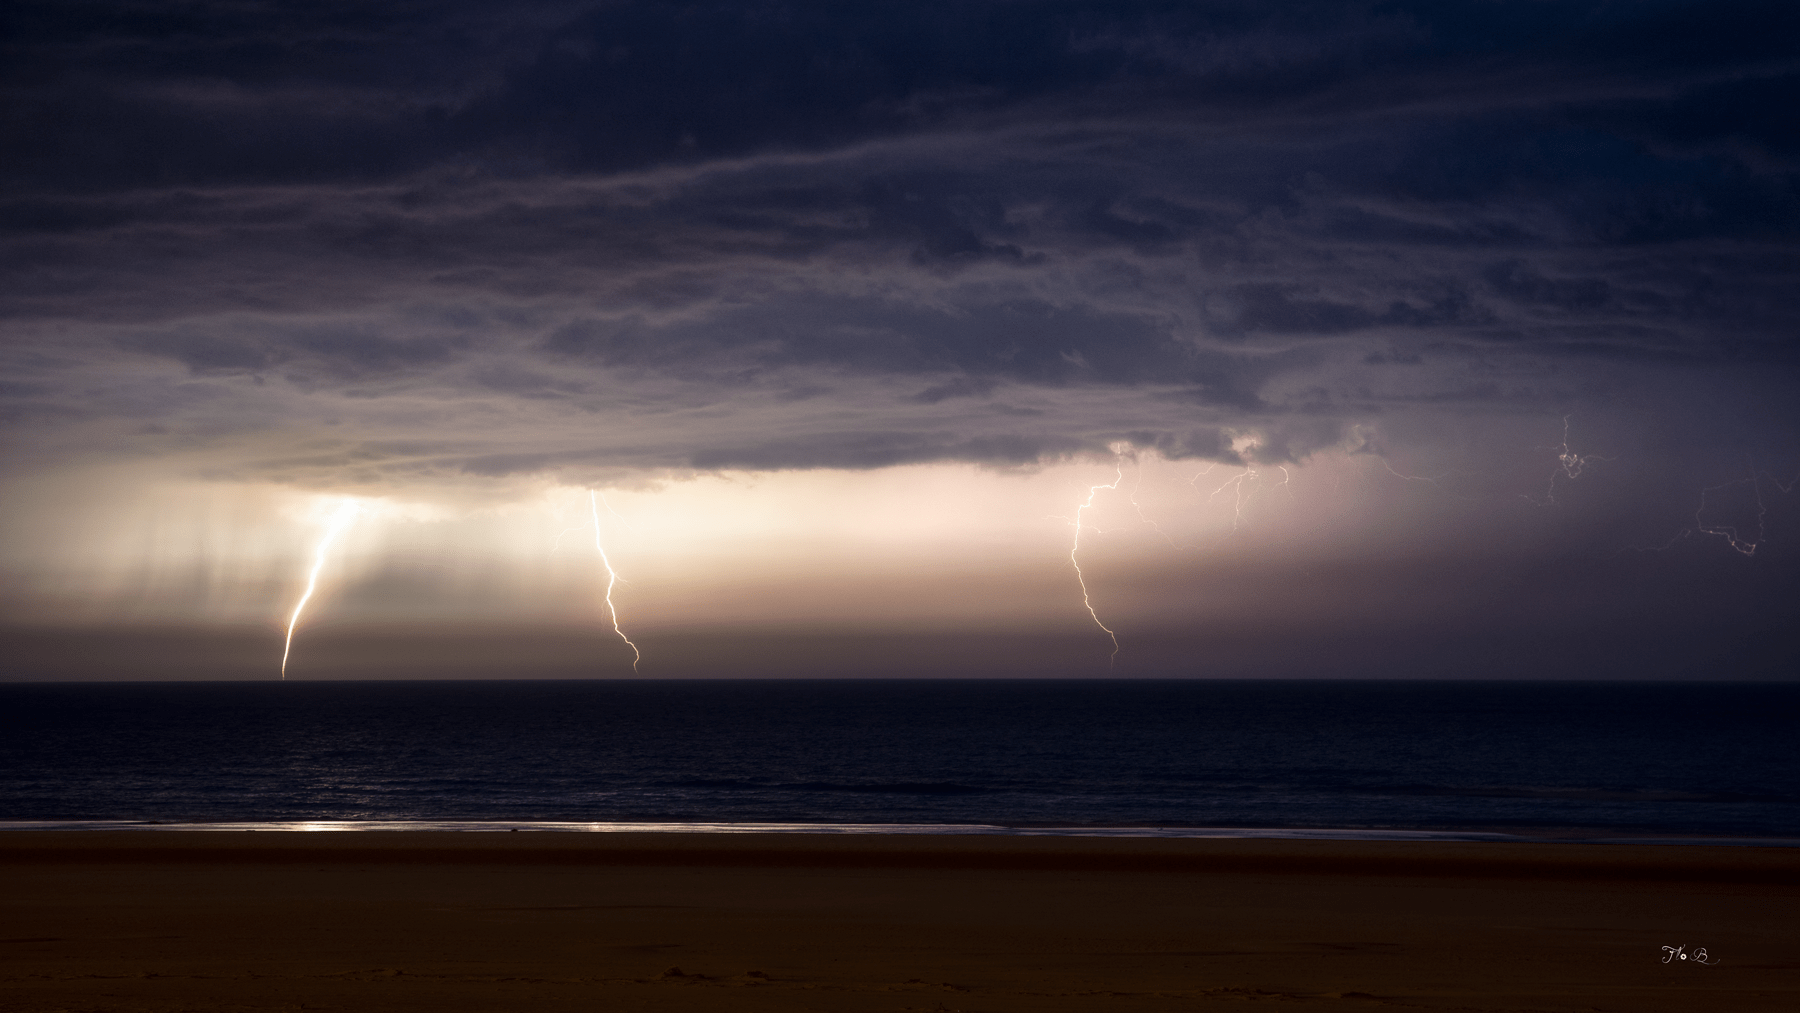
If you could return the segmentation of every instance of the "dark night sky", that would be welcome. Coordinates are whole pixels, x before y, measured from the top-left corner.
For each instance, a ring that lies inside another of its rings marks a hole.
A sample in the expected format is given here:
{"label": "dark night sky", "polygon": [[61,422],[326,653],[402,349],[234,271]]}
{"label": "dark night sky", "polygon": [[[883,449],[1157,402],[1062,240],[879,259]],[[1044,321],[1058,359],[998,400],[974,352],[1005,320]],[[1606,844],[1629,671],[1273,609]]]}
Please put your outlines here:
{"label": "dark night sky", "polygon": [[[0,317],[5,677],[267,676],[332,504],[353,496],[363,512],[330,554],[295,651],[320,675],[471,674],[629,675],[603,613],[593,515],[622,577],[618,616],[645,649],[645,674],[1106,674],[1113,628],[1120,674],[1792,678],[1800,591],[1800,375],[1800,9],[1790,3],[1530,2],[381,3],[58,1],[7,5],[0,59]],[[1092,617],[1069,560],[1077,515]]]}

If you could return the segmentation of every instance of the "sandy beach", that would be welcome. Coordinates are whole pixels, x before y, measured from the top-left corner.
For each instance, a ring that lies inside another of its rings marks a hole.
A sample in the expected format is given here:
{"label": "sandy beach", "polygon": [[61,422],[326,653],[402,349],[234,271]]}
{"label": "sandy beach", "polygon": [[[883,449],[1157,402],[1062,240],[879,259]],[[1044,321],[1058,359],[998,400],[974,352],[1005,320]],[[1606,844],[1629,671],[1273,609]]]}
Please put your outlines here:
{"label": "sandy beach", "polygon": [[[1800,1007],[1800,849],[1607,845],[977,837],[540,833],[44,832],[0,834],[0,1007],[9,1010],[727,1010],[938,1011],[1173,1010],[1262,1008],[1590,1011],[1792,1010]],[[1662,961],[1667,945],[1717,962]]]}

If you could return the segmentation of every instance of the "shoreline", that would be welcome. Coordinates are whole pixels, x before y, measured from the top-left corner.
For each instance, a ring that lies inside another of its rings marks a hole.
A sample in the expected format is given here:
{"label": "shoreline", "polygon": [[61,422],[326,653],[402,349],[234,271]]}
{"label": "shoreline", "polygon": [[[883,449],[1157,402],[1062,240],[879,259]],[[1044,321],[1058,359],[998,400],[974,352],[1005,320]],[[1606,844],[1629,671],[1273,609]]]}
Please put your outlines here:
{"label": "shoreline", "polygon": [[1800,848],[1800,837],[1782,837],[1682,834],[1571,828],[1515,828],[1512,832],[1462,828],[1395,829],[1387,828],[1253,827],[1215,827],[1158,825],[1062,826],[975,824],[788,823],[668,821],[650,822],[511,820],[299,820],[181,821],[104,819],[78,820],[0,819],[0,836],[7,832],[154,833],[235,832],[306,833],[447,833],[700,834],[704,835],[781,834],[884,837],[992,837],[1112,839],[1382,841],[1394,842],[1474,842],[1516,844],[1575,844],[1690,847]]}
{"label": "shoreline", "polygon": [[1781,848],[1699,848],[1653,844],[1617,844],[1594,848],[1571,843],[1460,841],[1374,841],[1060,836],[754,833],[496,833],[448,831],[89,831],[0,834],[0,865],[162,864],[245,865],[265,864],[483,865],[769,869],[885,869],[1188,874],[1478,876],[1503,879],[1736,883],[1800,886],[1800,850]]}

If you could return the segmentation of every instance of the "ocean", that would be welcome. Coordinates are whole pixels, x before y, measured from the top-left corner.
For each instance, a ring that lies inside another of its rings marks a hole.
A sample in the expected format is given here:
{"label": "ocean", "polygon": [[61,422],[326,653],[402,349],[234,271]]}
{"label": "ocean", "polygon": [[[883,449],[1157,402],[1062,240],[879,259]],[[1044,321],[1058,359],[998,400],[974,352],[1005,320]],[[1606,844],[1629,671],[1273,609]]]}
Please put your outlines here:
{"label": "ocean", "polygon": [[1343,681],[520,681],[445,682],[0,684],[0,827],[243,826],[789,830],[1521,839],[1800,842],[1800,684]]}

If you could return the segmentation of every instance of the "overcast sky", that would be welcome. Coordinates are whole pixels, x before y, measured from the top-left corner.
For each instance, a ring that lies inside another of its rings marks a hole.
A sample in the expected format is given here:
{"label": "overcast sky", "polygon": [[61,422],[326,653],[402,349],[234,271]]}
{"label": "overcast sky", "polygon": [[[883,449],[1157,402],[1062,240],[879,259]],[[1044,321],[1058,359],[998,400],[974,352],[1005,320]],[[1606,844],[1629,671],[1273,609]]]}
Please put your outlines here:
{"label": "overcast sky", "polygon": [[629,675],[631,655],[611,629],[593,520],[620,578],[614,602],[651,675],[1792,676],[1800,595],[1800,354],[1800,9],[1783,2],[810,2],[54,2],[9,4],[0,55],[0,424],[4,424],[4,622],[12,677],[269,677],[319,539],[346,496],[359,515],[329,551],[295,643],[295,675]]}

